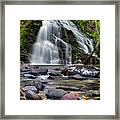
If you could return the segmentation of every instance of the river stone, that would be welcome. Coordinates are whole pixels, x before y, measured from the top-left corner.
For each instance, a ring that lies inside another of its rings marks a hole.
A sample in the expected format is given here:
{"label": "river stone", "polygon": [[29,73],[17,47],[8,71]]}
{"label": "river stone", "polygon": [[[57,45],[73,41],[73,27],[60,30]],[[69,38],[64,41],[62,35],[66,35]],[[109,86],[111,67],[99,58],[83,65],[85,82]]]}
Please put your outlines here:
{"label": "river stone", "polygon": [[69,69],[65,68],[61,70],[61,74],[63,74],[65,76],[69,75],[68,74],[68,70]]}
{"label": "river stone", "polygon": [[38,91],[41,90],[43,90],[45,86],[46,85],[44,85],[40,82],[35,82],[35,84],[34,84]]}
{"label": "river stone", "polygon": [[38,92],[37,88],[34,86],[25,86],[25,87],[21,89],[25,92],[29,90],[33,91],[34,92]]}
{"label": "river stone", "polygon": [[69,76],[69,78],[79,80],[83,79],[83,77],[81,75],[77,74],[76,74],[72,76]]}
{"label": "river stone", "polygon": [[35,79],[36,77],[36,76],[29,74],[24,74],[24,77],[26,77],[30,79]]}
{"label": "river stone", "polygon": [[42,98],[42,100],[46,100],[47,98],[45,91],[40,91],[38,92],[40,93],[36,94]]}
{"label": "river stone", "polygon": [[71,92],[69,93],[64,95],[61,99],[64,100],[78,100],[80,96],[80,94],[79,93]]}
{"label": "river stone", "polygon": [[44,75],[46,75],[48,71],[48,69],[46,68],[40,68],[38,69],[39,73],[39,74]]}
{"label": "river stone", "polygon": [[34,92],[30,90],[27,90],[26,92],[26,96],[27,100],[42,100],[42,98]]}
{"label": "river stone", "polygon": [[100,76],[100,70],[98,69],[86,67],[82,67],[70,66],[72,67],[65,68],[61,70],[61,73],[64,75],[68,75],[69,76],[73,75],[71,76],[78,74],[82,76],[83,77],[85,77],[89,78],[87,77],[92,78],[99,78]]}
{"label": "river stone", "polygon": [[29,74],[36,76],[40,75],[39,74],[39,72],[37,71],[30,71]]}
{"label": "river stone", "polygon": [[62,76],[61,71],[51,70],[49,70],[48,74],[51,76]]}
{"label": "river stone", "polygon": [[48,99],[59,99],[63,97],[66,93],[67,92],[61,89],[50,89],[52,90],[48,91],[47,95],[46,93]]}
{"label": "river stone", "polygon": [[101,71],[93,68],[87,68],[83,67],[80,71],[81,71],[80,74],[84,77],[90,77],[95,78],[99,78],[100,72]]}

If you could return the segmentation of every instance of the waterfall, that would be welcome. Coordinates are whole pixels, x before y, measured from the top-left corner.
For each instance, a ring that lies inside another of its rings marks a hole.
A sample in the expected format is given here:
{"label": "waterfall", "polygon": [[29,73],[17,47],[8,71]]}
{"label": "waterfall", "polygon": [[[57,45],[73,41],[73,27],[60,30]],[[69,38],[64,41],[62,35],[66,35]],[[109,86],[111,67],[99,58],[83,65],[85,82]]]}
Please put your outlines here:
{"label": "waterfall", "polygon": [[71,30],[75,36],[76,38],[76,40],[79,45],[81,50],[83,50],[84,53],[88,54],[92,52],[94,50],[93,45],[92,39],[89,39],[82,34],[83,33],[79,31],[81,30],[78,30],[74,23],[69,20],[59,20],[60,26],[61,26],[67,29],[67,30]]}
{"label": "waterfall", "polygon": [[[70,21],[66,20],[46,20],[42,21],[42,26],[41,26],[35,43],[34,43],[31,57],[30,61],[34,66],[34,64],[38,65],[47,64],[51,64],[55,65],[62,64],[71,64],[72,62],[72,49],[70,45],[68,43],[61,39],[61,28],[63,27],[68,30],[72,31],[72,32],[75,36],[76,40],[79,45],[81,50],[86,53],[91,53],[93,50],[92,40],[87,38],[79,31],[75,25],[75,24]],[[64,53],[65,55],[60,58],[61,50],[63,53],[63,51],[58,47],[60,42],[64,46]]]}

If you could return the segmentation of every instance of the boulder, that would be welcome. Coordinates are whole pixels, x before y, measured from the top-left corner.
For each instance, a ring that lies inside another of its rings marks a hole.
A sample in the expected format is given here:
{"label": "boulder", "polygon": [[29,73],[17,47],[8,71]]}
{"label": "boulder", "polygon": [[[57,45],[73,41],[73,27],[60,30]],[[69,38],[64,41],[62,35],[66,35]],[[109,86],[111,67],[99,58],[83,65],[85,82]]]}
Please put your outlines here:
{"label": "boulder", "polygon": [[79,93],[71,92],[69,93],[64,95],[61,99],[64,100],[79,100],[80,94]]}
{"label": "boulder", "polygon": [[37,88],[34,86],[26,86],[21,89],[25,92],[29,90],[34,92],[38,92]]}
{"label": "boulder", "polygon": [[62,76],[61,71],[51,70],[47,73],[51,76]]}
{"label": "boulder", "polygon": [[52,89],[50,90],[49,90],[47,94],[46,94],[48,99],[59,99],[63,97],[66,93],[67,92],[61,89]]}
{"label": "boulder", "polygon": [[42,98],[34,92],[30,90],[27,90],[26,92],[26,96],[27,100],[42,100]]}
{"label": "boulder", "polygon": [[35,82],[35,84],[34,84],[38,91],[41,90],[43,90],[45,86],[46,85],[44,85],[40,82]]}

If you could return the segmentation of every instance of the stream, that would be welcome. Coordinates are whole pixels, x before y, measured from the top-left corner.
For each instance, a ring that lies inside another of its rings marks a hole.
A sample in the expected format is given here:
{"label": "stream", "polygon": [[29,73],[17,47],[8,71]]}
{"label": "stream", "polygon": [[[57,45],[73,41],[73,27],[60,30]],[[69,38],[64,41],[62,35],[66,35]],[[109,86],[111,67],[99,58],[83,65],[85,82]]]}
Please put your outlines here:
{"label": "stream", "polygon": [[20,100],[100,100],[100,70],[98,67],[94,66],[86,66],[81,64],[65,66],[42,66],[26,64],[21,64],[20,69]]}

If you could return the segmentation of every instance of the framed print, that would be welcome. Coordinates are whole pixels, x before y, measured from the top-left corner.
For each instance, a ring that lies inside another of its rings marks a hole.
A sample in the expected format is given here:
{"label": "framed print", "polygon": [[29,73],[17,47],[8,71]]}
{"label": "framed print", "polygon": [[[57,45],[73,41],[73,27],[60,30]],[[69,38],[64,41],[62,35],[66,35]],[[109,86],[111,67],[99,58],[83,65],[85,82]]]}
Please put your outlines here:
{"label": "framed print", "polygon": [[1,15],[1,63],[1,118],[6,119],[6,118],[11,119],[63,119],[119,119],[119,8],[120,6],[118,1],[84,1],[78,0],[80,1],[14,1],[5,1],[1,2],[1,6],[2,10]]}

